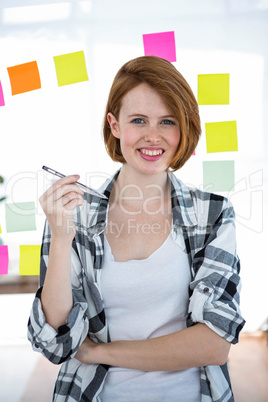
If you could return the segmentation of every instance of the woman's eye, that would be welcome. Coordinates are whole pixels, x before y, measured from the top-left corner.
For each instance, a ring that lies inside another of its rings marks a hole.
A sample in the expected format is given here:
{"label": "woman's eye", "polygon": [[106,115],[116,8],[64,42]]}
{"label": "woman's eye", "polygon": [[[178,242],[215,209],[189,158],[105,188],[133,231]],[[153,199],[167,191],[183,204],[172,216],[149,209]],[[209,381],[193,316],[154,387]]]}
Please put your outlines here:
{"label": "woman's eye", "polygon": [[162,124],[167,125],[175,125],[175,123],[173,121],[166,119],[162,121]]}
{"label": "woman's eye", "polygon": [[145,121],[141,118],[134,118],[136,119],[132,120],[132,123],[137,124],[143,124],[144,122]]}

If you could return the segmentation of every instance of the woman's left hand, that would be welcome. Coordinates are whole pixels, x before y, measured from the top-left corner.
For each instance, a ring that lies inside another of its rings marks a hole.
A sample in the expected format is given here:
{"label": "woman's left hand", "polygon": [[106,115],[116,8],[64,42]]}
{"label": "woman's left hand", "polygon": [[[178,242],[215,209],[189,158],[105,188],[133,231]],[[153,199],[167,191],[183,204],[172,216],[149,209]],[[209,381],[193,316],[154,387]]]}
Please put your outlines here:
{"label": "woman's left hand", "polygon": [[97,345],[97,344],[92,341],[89,337],[86,337],[84,341],[79,348],[75,356],[74,355],[75,358],[83,363],[89,364],[94,363],[93,359],[93,351]]}

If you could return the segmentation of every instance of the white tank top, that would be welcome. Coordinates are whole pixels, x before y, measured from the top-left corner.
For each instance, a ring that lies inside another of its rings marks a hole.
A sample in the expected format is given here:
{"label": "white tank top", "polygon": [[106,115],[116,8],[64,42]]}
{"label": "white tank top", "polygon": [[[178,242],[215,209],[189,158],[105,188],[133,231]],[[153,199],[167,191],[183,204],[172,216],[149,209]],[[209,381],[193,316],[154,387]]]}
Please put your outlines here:
{"label": "white tank top", "polygon": [[[104,250],[104,259],[101,280],[101,290],[111,341],[120,340],[140,340],[169,334],[186,328],[186,319],[189,300],[190,269],[187,255],[173,239],[171,233],[161,247],[146,259],[142,260],[131,260],[124,262],[115,261],[108,242],[105,237]],[[177,371],[146,372],[118,367],[111,367],[108,371],[100,397],[102,402],[161,402],[166,401],[173,402],[195,402],[200,401],[200,368]]]}

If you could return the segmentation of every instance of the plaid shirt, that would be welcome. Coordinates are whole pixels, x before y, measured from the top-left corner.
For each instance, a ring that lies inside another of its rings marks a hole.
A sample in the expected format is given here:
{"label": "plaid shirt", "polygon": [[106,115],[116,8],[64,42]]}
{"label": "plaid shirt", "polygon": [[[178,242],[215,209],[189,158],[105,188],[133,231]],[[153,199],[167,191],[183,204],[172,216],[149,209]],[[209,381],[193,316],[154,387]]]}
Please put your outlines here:
{"label": "plaid shirt", "polygon": [[[100,402],[100,393],[109,367],[101,364],[84,364],[74,358],[79,347],[87,335],[96,342],[109,342],[109,336],[100,289],[100,279],[104,248],[104,232],[107,222],[108,201],[85,193],[85,201],[82,207],[75,210],[74,217],[76,228],[76,234],[72,247],[72,276],[73,308],[65,324],[59,327],[57,332],[46,322],[40,299],[47,267],[51,234],[49,226],[45,224],[41,254],[40,279],[40,287],[34,300],[28,325],[28,338],[32,344],[33,350],[40,352],[53,363],[62,365],[54,388],[53,401],[60,402],[67,401]],[[187,326],[191,326],[198,322],[203,323],[229,342],[234,344],[238,342],[238,336],[244,324],[239,307],[240,280],[239,276],[240,264],[236,252],[234,213],[231,203],[225,197],[186,187],[174,174],[169,173],[173,216],[172,233],[174,239],[187,253],[191,269],[191,277]],[[219,366],[211,366],[201,367],[200,373],[201,389],[201,402],[215,401],[220,402],[234,401],[229,378],[227,365]],[[109,198],[113,184],[119,172],[106,181],[100,190]]]}

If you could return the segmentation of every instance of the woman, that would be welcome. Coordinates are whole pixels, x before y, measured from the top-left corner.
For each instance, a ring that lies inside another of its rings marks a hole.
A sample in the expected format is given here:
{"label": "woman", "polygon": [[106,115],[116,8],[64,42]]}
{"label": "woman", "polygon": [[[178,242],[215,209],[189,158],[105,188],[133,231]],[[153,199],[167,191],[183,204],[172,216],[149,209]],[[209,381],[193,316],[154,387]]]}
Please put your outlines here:
{"label": "woman", "polygon": [[63,363],[54,390],[53,401],[101,401],[106,402],[159,401],[234,401],[226,364],[230,345],[236,343],[244,322],[239,310],[240,266],[236,251],[234,212],[231,203],[224,197],[189,188],[179,181],[171,171],[181,168],[193,153],[201,132],[197,102],[188,84],[172,64],[165,60],[150,55],[129,61],[119,70],[111,87],[104,120],[104,140],[109,155],[114,160],[122,163],[122,168],[100,189],[107,197],[107,201],[85,193],[75,184],[79,176],[72,175],[59,180],[39,199],[47,217],[42,246],[40,286],[35,298],[29,322],[29,337],[34,349],[40,351],[53,363]]}

